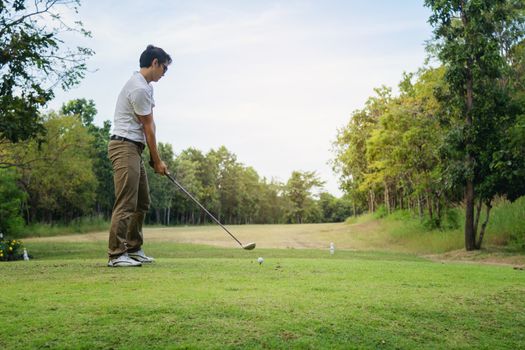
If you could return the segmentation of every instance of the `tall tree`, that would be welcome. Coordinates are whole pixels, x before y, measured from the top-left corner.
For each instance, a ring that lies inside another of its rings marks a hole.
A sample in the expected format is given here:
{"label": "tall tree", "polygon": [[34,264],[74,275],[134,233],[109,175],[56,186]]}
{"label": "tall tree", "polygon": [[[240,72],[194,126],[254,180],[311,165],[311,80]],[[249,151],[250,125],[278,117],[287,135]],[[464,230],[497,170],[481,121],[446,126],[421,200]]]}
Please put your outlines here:
{"label": "tall tree", "polygon": [[0,3],[0,140],[5,138],[13,142],[30,138],[43,132],[43,122],[38,111],[53,98],[55,87],[60,86],[65,90],[77,85],[86,73],[86,61],[94,52],[90,49],[84,47],[68,48],[63,37],[66,32],[75,32],[83,36],[89,37],[90,33],[83,29],[82,22],[70,20],[62,14],[65,10],[76,13],[80,4],[79,0],[36,0],[32,1],[16,0],[5,0]]}
{"label": "tall tree", "polygon": [[[155,173],[153,169],[148,164],[150,158],[149,151],[146,149],[143,157],[146,169],[148,180],[151,203],[151,208],[155,214],[155,221],[159,224],[169,224],[170,213],[170,209],[175,196],[176,188],[171,185],[166,177]],[[174,153],[171,145],[164,143],[158,143],[158,152],[170,171],[175,174],[178,174],[178,170],[175,164]]]}
{"label": "tall tree", "polygon": [[287,181],[285,189],[285,197],[291,202],[290,213],[290,221],[294,223],[303,223],[308,216],[320,216],[321,212],[315,212],[320,209],[314,206],[312,189],[322,187],[324,183],[315,172],[309,171],[302,172],[300,171],[293,171],[289,180]]}
{"label": "tall tree", "polygon": [[109,121],[104,121],[103,127],[99,127],[94,124],[95,115],[97,115],[97,110],[93,100],[79,99],[75,99],[63,104],[61,108],[61,114],[67,116],[76,116],[86,128],[88,132],[92,137],[92,144],[90,148],[93,161],[93,171],[97,180],[97,184],[95,210],[98,214],[109,218],[111,214],[114,198],[113,172],[111,163],[107,155],[111,124]]}
{"label": "tall tree", "polygon": [[50,113],[44,117],[44,125],[48,131],[42,144],[35,139],[17,143],[12,152],[18,153],[17,157],[35,159],[35,154],[39,154],[38,160],[23,168],[18,168],[22,175],[20,181],[23,187],[29,195],[28,222],[43,221],[51,223],[55,221],[69,221],[75,218],[92,213],[96,194],[96,178],[93,172],[93,163],[91,149],[92,137],[76,116],[64,116],[54,113]]}
{"label": "tall tree", "polygon": [[[502,147],[501,141],[508,129],[514,125],[516,117],[515,111],[509,110],[510,92],[505,81],[510,67],[506,57],[506,52],[522,40],[525,32],[523,11],[525,6],[523,0],[426,0],[425,3],[432,11],[429,21],[434,27],[434,41],[432,49],[447,68],[445,78],[450,87],[452,98],[445,102],[451,107],[449,113],[458,117],[453,120],[454,127],[451,132],[449,154],[454,168],[448,172],[458,175],[455,181],[459,181],[463,184],[466,215],[465,226],[465,250],[479,249],[483,238],[483,230],[477,238],[478,224],[481,213],[481,205],[485,203],[487,210],[486,217],[488,221],[492,198],[504,190],[497,185],[502,170],[494,167],[494,156]],[[477,213],[475,201],[478,200]]]}
{"label": "tall tree", "polygon": [[375,211],[377,201],[375,197],[376,185],[382,183],[375,180],[374,173],[370,167],[367,156],[368,150],[368,141],[371,135],[378,126],[380,116],[385,112],[388,105],[392,101],[391,90],[384,86],[374,90],[376,95],[368,99],[364,109],[353,112],[347,125],[339,130],[336,140],[333,144],[333,151],[335,154],[335,158],[332,163],[334,171],[340,174],[342,189],[346,191],[352,198],[354,205],[354,212],[365,209],[368,203],[368,211],[372,212]]}

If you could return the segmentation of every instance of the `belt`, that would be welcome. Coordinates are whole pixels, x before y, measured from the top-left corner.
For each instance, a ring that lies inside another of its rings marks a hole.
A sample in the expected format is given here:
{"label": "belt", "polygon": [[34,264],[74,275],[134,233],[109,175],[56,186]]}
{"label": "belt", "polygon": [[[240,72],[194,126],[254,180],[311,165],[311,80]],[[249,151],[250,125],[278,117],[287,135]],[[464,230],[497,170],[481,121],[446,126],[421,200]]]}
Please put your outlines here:
{"label": "belt", "polygon": [[110,138],[110,140],[113,140],[130,142],[136,145],[142,150],[146,147],[145,146],[143,143],[136,141],[123,137],[115,135],[112,135]]}

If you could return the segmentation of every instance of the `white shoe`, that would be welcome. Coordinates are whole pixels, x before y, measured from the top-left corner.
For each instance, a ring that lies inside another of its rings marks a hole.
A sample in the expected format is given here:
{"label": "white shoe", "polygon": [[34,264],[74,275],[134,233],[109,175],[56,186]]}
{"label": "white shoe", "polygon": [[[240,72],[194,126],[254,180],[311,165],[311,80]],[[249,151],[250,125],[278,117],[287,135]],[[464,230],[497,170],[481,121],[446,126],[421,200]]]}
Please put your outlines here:
{"label": "white shoe", "polygon": [[136,260],[130,258],[127,253],[124,253],[124,254],[115,258],[109,260],[108,265],[108,267],[138,267],[142,265],[142,263]]}
{"label": "white shoe", "polygon": [[143,250],[141,248],[141,250],[131,253],[132,252],[128,253],[128,254],[130,258],[136,260],[137,262],[144,263],[151,263],[155,261],[155,259],[151,257],[146,256]]}

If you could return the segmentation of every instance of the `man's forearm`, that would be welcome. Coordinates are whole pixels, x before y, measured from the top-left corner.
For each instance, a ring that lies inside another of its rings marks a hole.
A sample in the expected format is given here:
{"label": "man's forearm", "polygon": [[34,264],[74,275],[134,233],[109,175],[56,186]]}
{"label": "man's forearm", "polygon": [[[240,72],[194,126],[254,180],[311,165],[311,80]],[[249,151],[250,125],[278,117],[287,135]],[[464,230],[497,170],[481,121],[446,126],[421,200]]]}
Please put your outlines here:
{"label": "man's forearm", "polygon": [[150,154],[150,156],[154,163],[160,163],[161,160],[158,152],[156,140],[155,132],[152,125],[150,123],[149,125],[145,124],[144,127],[144,132],[146,139],[146,140]]}

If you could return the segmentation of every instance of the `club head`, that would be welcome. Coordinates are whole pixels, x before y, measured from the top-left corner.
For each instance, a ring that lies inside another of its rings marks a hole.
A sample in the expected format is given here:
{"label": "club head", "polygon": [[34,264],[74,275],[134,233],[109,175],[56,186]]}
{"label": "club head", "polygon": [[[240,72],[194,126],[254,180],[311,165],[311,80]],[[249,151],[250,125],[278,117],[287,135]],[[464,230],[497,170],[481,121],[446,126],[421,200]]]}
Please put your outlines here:
{"label": "club head", "polygon": [[243,249],[248,250],[252,250],[256,247],[256,243],[254,242],[247,244],[242,246]]}

